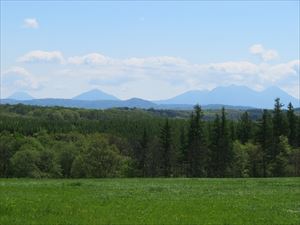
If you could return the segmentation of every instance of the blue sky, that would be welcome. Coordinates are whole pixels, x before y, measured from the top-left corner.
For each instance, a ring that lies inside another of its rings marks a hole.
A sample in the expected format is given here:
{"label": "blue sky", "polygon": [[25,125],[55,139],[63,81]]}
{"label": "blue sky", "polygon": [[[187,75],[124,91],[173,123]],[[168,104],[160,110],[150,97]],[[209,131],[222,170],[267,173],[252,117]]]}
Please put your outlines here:
{"label": "blue sky", "polygon": [[207,2],[169,2],[133,2],[97,2],[93,1],[79,2],[47,1],[49,2],[1,1],[1,95],[5,97],[16,91],[25,91],[36,97],[61,97],[68,98],[90,89],[98,88],[122,98],[138,97],[150,99],[168,98],[188,90],[199,89],[211,89],[217,86],[224,86],[232,84],[245,85],[257,90],[261,90],[269,86],[276,85],[298,98],[299,92],[299,1],[271,1],[261,2],[257,1]]}

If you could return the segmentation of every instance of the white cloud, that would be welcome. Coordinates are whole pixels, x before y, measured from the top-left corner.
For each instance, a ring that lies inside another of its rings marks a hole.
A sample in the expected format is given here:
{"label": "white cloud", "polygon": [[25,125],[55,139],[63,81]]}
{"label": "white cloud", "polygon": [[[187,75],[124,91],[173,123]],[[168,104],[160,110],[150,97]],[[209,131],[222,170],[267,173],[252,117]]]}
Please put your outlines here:
{"label": "white cloud", "polygon": [[39,24],[36,18],[28,18],[24,19],[23,23],[23,27],[26,28],[30,28],[35,29],[39,28]]}
{"label": "white cloud", "polygon": [[164,56],[158,56],[156,57],[138,58],[132,58],[121,60],[122,64],[130,66],[161,66],[166,65],[164,66],[172,65],[176,65],[185,64],[189,63],[185,60],[181,58],[176,57]]}
{"label": "white cloud", "polygon": [[278,58],[279,56],[278,52],[276,50],[270,49],[266,49],[260,44],[253,44],[249,49],[250,53],[257,55],[258,55],[265,61],[270,61]]}
{"label": "white cloud", "polygon": [[52,51],[50,52],[46,51],[37,50],[29,52],[28,53],[18,59],[19,62],[58,62],[62,64],[65,62],[64,58],[61,52],[59,51]]}
{"label": "white cloud", "polygon": [[80,56],[69,57],[68,59],[68,63],[72,64],[81,65],[109,65],[130,66],[142,67],[145,66],[164,66],[173,65],[184,64],[188,63],[187,61],[181,58],[176,57],[164,56],[151,57],[141,58],[134,57],[125,59],[114,59],[110,57],[97,53],[91,53],[86,55]]}
{"label": "white cloud", "polygon": [[40,84],[38,80],[30,73],[25,69],[21,67],[13,67],[1,73],[3,77],[2,82],[3,85],[12,89],[23,90],[30,90],[39,89],[41,85]]}
{"label": "white cloud", "polygon": [[299,74],[300,61],[298,60],[294,60],[287,63],[283,63],[272,66],[267,66],[266,65],[267,69],[265,72],[265,76],[269,78],[268,80],[272,82],[278,81],[288,77],[293,77],[298,78]]}
{"label": "white cloud", "polygon": [[233,83],[246,85],[254,88],[258,86],[268,86],[285,79],[288,77],[297,78],[297,74],[299,73],[299,60],[295,60],[290,62],[273,65],[268,64],[264,63],[260,64],[256,64],[249,62],[229,62],[219,63],[204,65],[198,65],[198,71],[201,75],[203,79],[207,79],[212,82],[216,84],[221,84],[219,83],[228,84]]}
{"label": "white cloud", "polygon": [[90,65],[101,65],[110,64],[114,61],[109,57],[107,57],[101,54],[97,53],[92,53],[82,56],[76,56],[68,58],[68,63],[73,64],[79,65],[83,64]]}
{"label": "white cloud", "polygon": [[29,76],[30,74],[27,70],[21,67],[13,67],[7,70],[2,73],[4,75],[14,74],[18,74],[24,76]]}

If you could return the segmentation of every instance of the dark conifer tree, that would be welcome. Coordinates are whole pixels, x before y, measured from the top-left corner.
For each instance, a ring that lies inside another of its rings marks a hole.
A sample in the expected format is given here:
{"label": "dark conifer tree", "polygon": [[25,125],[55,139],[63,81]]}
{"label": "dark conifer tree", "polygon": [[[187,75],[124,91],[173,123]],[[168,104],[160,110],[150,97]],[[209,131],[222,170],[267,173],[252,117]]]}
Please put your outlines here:
{"label": "dark conifer tree", "polygon": [[217,177],[219,177],[221,172],[220,173],[220,169],[221,165],[220,166],[221,159],[221,155],[222,147],[220,146],[221,132],[221,125],[220,118],[218,114],[217,113],[214,121],[213,124],[211,131],[210,138],[210,148],[211,152],[210,163],[210,176]]}
{"label": "dark conifer tree", "polygon": [[221,132],[220,145],[222,149],[221,153],[220,162],[220,175],[223,177],[228,175],[232,161],[233,154],[232,151],[232,142],[230,136],[229,130],[226,117],[225,109],[223,106],[222,110],[221,121]]}
{"label": "dark conifer tree", "polygon": [[136,154],[137,161],[138,167],[139,172],[140,170],[141,176],[145,177],[146,176],[146,172],[147,156],[147,151],[149,143],[149,139],[148,134],[146,128],[144,128],[143,131],[142,137],[140,141],[140,147],[138,148],[139,150]]}
{"label": "dark conifer tree", "polygon": [[284,105],[280,103],[280,99],[278,98],[276,98],[273,112],[273,140],[274,146],[273,150],[272,159],[274,160],[279,153],[279,148],[280,136],[288,136],[288,126],[286,118],[282,110],[282,108]]}
{"label": "dark conifer tree", "polygon": [[230,136],[232,141],[236,140],[237,138],[237,131],[236,126],[234,121],[230,121]]}
{"label": "dark conifer tree", "polygon": [[221,120],[217,114],[213,125],[213,127],[211,137],[211,172],[211,176],[220,177],[224,177],[229,175],[232,161],[233,154],[232,151],[232,140],[230,136],[230,133],[229,128],[227,122],[226,115],[224,107],[222,109]]}
{"label": "dark conifer tree", "polygon": [[297,146],[300,147],[300,116],[297,116]]}
{"label": "dark conifer tree", "polygon": [[267,110],[264,110],[263,113],[261,121],[259,123],[259,128],[257,137],[257,141],[260,145],[262,153],[262,157],[263,163],[262,161],[263,176],[266,177],[267,175],[267,170],[268,166],[273,158],[274,158],[273,147],[274,149],[273,142],[273,129],[272,120],[271,116]]}
{"label": "dark conifer tree", "polygon": [[171,128],[169,124],[169,120],[167,119],[164,125],[161,129],[160,135],[160,139],[162,154],[162,168],[163,176],[168,177],[171,175],[171,171],[172,153],[172,145]]}
{"label": "dark conifer tree", "polygon": [[180,153],[182,161],[184,161],[186,156],[187,145],[186,134],[184,126],[183,125],[180,129]]}
{"label": "dark conifer tree", "polygon": [[289,103],[288,106],[287,116],[289,129],[288,136],[289,144],[294,147],[298,146],[297,145],[297,118],[294,112],[294,109],[292,103]]}
{"label": "dark conifer tree", "polygon": [[179,152],[178,163],[181,167],[181,173],[182,175],[186,175],[187,171],[187,165],[186,167],[187,161],[187,147],[188,149],[187,142],[187,137],[186,133],[185,128],[183,125],[180,129],[180,143]]}
{"label": "dark conifer tree", "polygon": [[187,151],[188,171],[188,176],[195,177],[202,177],[207,176],[208,149],[207,146],[206,138],[204,132],[204,124],[202,120],[203,115],[201,109],[202,108],[198,105],[197,104],[194,108],[194,114],[192,114],[190,121],[190,126],[188,136],[188,147]]}
{"label": "dark conifer tree", "polygon": [[278,98],[276,98],[273,112],[273,132],[275,141],[279,141],[279,138],[281,135],[288,136],[288,126],[286,118],[282,110],[282,108],[284,105],[280,103],[280,99]]}
{"label": "dark conifer tree", "polygon": [[252,134],[252,123],[250,119],[247,111],[243,113],[239,122],[238,129],[238,137],[242,144],[245,144],[251,138]]}

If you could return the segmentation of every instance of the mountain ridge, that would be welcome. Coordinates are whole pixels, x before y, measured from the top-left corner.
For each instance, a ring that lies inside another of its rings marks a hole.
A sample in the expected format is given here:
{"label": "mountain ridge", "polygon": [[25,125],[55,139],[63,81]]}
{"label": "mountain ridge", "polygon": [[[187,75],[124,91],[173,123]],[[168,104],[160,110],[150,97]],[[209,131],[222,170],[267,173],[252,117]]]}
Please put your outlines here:
{"label": "mountain ridge", "polygon": [[[185,92],[169,99],[155,101],[151,101],[139,98],[132,98],[125,100],[121,100],[114,96],[98,89],[94,89],[80,94],[70,99],[52,98],[36,99],[24,92],[18,95],[17,92],[11,96],[16,98],[2,99],[2,103],[16,104],[18,103],[44,105],[52,105],[65,106],[89,108],[103,108],[101,109],[117,107],[155,108],[168,109],[191,109],[193,105],[198,104],[203,106],[215,108],[222,106],[228,106],[236,108],[273,108],[275,98],[279,97],[282,103],[286,105],[290,102],[296,107],[300,107],[300,100],[295,98],[276,86],[271,86],[261,91],[255,91],[246,86],[229,85],[231,86],[219,86],[209,91],[207,90],[193,90]],[[18,100],[17,97],[21,97]]]}
{"label": "mountain ridge", "polygon": [[[290,101],[294,105],[298,107],[299,105],[299,99],[297,99],[276,86],[272,86],[265,89],[261,91],[257,91],[253,90],[246,86],[229,85],[231,86],[223,86],[217,87],[209,91],[196,91],[194,90],[185,92],[176,96],[172,98],[158,101],[154,101],[159,104],[194,104],[199,103],[200,105],[217,104],[231,105],[250,106],[258,108],[272,108],[273,106],[274,99],[278,97],[287,105]],[[195,98],[197,101],[196,103]]]}

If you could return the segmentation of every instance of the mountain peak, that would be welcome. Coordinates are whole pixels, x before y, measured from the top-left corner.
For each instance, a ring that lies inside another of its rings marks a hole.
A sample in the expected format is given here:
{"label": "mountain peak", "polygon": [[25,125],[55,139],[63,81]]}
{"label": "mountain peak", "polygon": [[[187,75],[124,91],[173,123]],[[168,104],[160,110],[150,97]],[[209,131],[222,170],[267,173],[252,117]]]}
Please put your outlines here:
{"label": "mountain peak", "polygon": [[14,93],[8,97],[7,98],[7,99],[20,100],[31,100],[35,98],[33,97],[27,93],[26,92],[18,91],[20,92],[16,92]]}
{"label": "mountain peak", "polygon": [[102,90],[95,88],[93,89],[92,89],[89,91],[86,92],[95,93],[104,93]]}
{"label": "mountain peak", "polygon": [[73,99],[78,100],[86,100],[90,101],[105,100],[117,100],[119,99],[114,96],[104,92],[98,89],[92,89],[92,90],[85,92],[77,96],[73,97]]}

